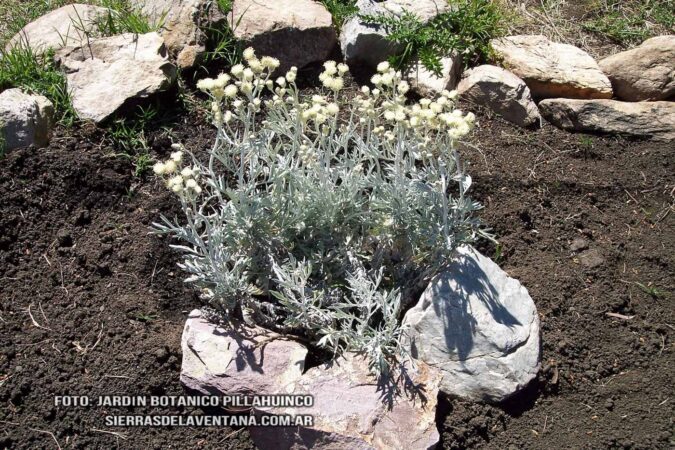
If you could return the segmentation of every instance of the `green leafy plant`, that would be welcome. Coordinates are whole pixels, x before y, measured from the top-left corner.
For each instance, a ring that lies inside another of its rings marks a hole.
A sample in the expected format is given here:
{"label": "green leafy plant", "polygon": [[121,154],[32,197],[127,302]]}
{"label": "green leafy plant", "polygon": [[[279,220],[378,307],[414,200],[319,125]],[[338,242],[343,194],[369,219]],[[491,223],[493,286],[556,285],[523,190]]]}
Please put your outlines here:
{"label": "green leafy plant", "polygon": [[356,0],[321,0],[321,2],[331,14],[333,18],[333,22],[336,28],[339,30],[347,19],[355,15],[359,10],[356,4]]}
{"label": "green leafy plant", "polygon": [[53,58],[53,50],[41,55],[35,54],[30,47],[23,42],[19,42],[8,50],[0,50],[0,91],[10,88],[20,88],[32,93],[40,94],[48,98],[54,105],[58,120],[67,127],[72,124],[76,117],[67,88],[65,75],[56,68]]}
{"label": "green leafy plant", "polygon": [[429,282],[453,260],[456,247],[483,234],[473,213],[482,207],[466,195],[472,179],[462,172],[455,146],[470,131],[476,117],[454,109],[455,92],[444,92],[438,99],[407,104],[408,83],[386,62],[379,65],[372,90],[365,85],[356,97],[342,93],[347,66],[329,61],[319,78],[325,90],[310,97],[302,97],[296,85],[297,68],[274,80],[270,77],[280,62],[272,57],[257,58],[251,48],[242,52],[247,65],[238,64],[216,78],[200,80],[197,86],[211,97],[212,120],[218,130],[214,146],[203,161],[176,142],[170,159],[156,164],[153,169],[182,203],[182,220],[164,218],[154,225],[156,232],[176,238],[172,247],[184,254],[180,267],[189,274],[186,280],[198,289],[204,302],[228,320],[239,320],[305,339],[338,355],[347,351],[365,354],[374,373],[387,374],[406,354],[400,343],[402,314]]}
{"label": "green leafy plant", "polygon": [[134,174],[139,177],[151,168],[153,161],[148,152],[148,146],[146,136],[147,130],[155,123],[158,116],[158,109],[151,105],[145,107],[139,106],[134,116],[129,119],[125,118],[120,118],[114,121],[106,130],[106,135],[115,150],[114,156],[125,158],[133,162],[135,169]]}
{"label": "green leafy plant", "polygon": [[367,23],[380,26],[387,32],[387,39],[401,46],[403,50],[389,60],[397,68],[403,69],[407,68],[418,59],[428,70],[439,74],[442,68],[440,59],[456,52],[462,56],[465,64],[471,64],[490,59],[491,51],[489,43],[491,39],[503,35],[506,30],[504,23],[502,10],[498,4],[489,0],[460,0],[452,3],[450,10],[437,16],[426,23],[409,11],[405,11],[399,15],[385,14],[359,16]]}

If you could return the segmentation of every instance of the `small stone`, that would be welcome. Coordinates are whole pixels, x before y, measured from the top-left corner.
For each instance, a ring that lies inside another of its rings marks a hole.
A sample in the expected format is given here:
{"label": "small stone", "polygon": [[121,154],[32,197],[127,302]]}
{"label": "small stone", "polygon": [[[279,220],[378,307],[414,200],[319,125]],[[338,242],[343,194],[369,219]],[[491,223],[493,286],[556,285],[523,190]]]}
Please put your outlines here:
{"label": "small stone", "polygon": [[59,246],[64,247],[70,247],[73,245],[73,241],[72,236],[69,231],[65,230],[60,230],[57,234],[57,238]]}
{"label": "small stone", "polygon": [[157,361],[161,363],[167,360],[169,356],[169,352],[165,347],[161,347],[154,352]]}
{"label": "small stone", "polygon": [[591,249],[585,251],[579,255],[579,260],[582,265],[587,268],[591,269],[596,268],[604,264],[605,260],[604,258],[597,249]]}
{"label": "small stone", "polygon": [[604,402],[606,403],[604,405],[606,409],[610,411],[613,410],[614,406],[614,403],[612,399],[610,398],[609,398]]}
{"label": "small stone", "polygon": [[583,238],[579,237],[575,237],[569,247],[572,252],[576,252],[587,249],[589,245],[588,241]]}

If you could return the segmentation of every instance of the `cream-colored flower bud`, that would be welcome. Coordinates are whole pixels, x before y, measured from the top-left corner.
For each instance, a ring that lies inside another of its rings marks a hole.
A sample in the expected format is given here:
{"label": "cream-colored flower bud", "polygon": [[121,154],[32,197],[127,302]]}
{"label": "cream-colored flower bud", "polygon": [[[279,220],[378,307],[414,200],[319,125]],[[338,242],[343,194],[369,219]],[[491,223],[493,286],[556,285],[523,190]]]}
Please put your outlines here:
{"label": "cream-colored flower bud", "polygon": [[177,163],[182,161],[183,152],[181,151],[175,151],[177,152],[172,152],[170,156],[172,161],[176,162]]}
{"label": "cream-colored flower bud", "polygon": [[338,64],[337,68],[340,75],[343,75],[349,71],[349,67],[345,64],[342,63]]}
{"label": "cream-colored flower bud", "polygon": [[241,64],[235,64],[231,69],[231,74],[238,78],[242,78],[245,69],[243,65]]}
{"label": "cream-colored flower bud", "polygon": [[386,61],[382,62],[377,65],[377,71],[381,73],[383,73],[388,72],[390,68],[390,64]]}
{"label": "cream-colored flower bud", "polygon": [[244,59],[248,61],[249,60],[253,59],[255,56],[255,50],[251,47],[249,47],[244,50],[243,55]]}
{"label": "cream-colored flower bud", "polygon": [[157,175],[163,175],[165,172],[165,164],[161,162],[157,162],[153,167],[153,172]]}

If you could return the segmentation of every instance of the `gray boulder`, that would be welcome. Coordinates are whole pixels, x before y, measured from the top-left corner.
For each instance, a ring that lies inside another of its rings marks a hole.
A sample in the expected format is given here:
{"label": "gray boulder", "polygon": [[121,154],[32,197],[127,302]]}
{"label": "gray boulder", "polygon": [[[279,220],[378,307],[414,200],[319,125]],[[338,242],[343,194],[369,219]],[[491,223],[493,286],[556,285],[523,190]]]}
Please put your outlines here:
{"label": "gray boulder", "polygon": [[666,101],[650,102],[624,102],[613,100],[584,100],[562,99],[547,99],[538,104],[543,117],[555,126],[572,131],[607,133],[636,137],[649,138],[656,141],[675,141],[675,103]]}
{"label": "gray boulder", "polygon": [[40,148],[48,145],[53,122],[54,110],[53,104],[45,97],[38,95],[32,95],[24,92],[19,89],[9,89],[0,93],[0,137],[0,146],[3,151],[33,145]]}
{"label": "gray boulder", "polygon": [[469,246],[458,248],[457,257],[448,270],[431,283],[416,306],[407,312],[403,323],[409,326],[406,343],[412,356],[440,370],[443,375],[441,391],[449,395],[471,400],[488,401],[502,401],[521,389],[537,375],[540,363],[540,327],[536,308],[526,289],[516,280],[510,277],[493,262]]}
{"label": "gray boulder", "polygon": [[[395,44],[386,40],[386,32],[381,26],[367,24],[356,15],[346,21],[342,28],[340,43],[345,60],[349,63],[354,62],[364,63],[373,67],[397,53],[401,48]],[[447,11],[451,6],[446,0],[387,0],[383,1],[371,0],[358,0],[356,4],[361,15],[378,15],[382,14],[400,16],[404,10],[414,14],[423,22],[427,22],[439,14]]]}
{"label": "gray boulder", "polygon": [[58,51],[56,57],[66,74],[67,83],[75,110],[80,118],[99,123],[110,117],[129,99],[144,98],[169,88],[175,80],[176,74],[175,66],[169,62],[163,40],[157,33],[153,32],[141,35],[127,34],[104,38],[91,39],[86,45],[66,47]]}
{"label": "gray boulder", "polygon": [[460,98],[467,100],[475,104],[489,108],[507,120],[519,126],[527,127],[540,124],[541,118],[538,109],[531,96],[530,91],[524,81],[510,72],[498,67],[489,65],[481,65],[464,73],[464,77],[459,84],[458,91]]}
{"label": "gray boulder", "polygon": [[441,58],[441,62],[442,68],[440,76],[439,76],[425,68],[422,64],[418,62],[412,66],[411,70],[407,74],[412,89],[423,96],[436,95],[441,94],[443,90],[453,90],[456,88],[462,73],[462,58],[456,54],[450,57]]}
{"label": "gray boulder", "polygon": [[613,55],[600,61],[599,65],[612,83],[615,95],[619,100],[634,101],[652,101],[665,100],[675,96],[675,35],[666,35],[648,39],[636,48]]}
{"label": "gray boulder", "polygon": [[288,70],[292,65],[301,68],[311,63],[325,61],[330,55],[337,42],[336,34],[332,21],[332,16],[321,3],[310,0],[234,0],[231,13],[228,18],[235,37],[245,44],[253,47],[259,56],[272,56],[281,61],[280,72]]}
{"label": "gray boulder", "polygon": [[206,395],[238,395],[271,394],[284,393],[285,386],[295,384],[303,373],[307,349],[297,342],[281,339],[276,335],[264,329],[242,326],[236,329],[217,326],[206,319],[199,310],[194,310],[190,314],[184,328],[182,339],[182,347],[183,357],[180,380],[188,388]]}
{"label": "gray boulder", "polygon": [[85,4],[70,4],[47,13],[24,27],[7,43],[7,48],[19,45],[27,44],[35,53],[41,53],[51,48],[56,49],[70,45],[81,45],[96,28],[96,20],[109,14],[109,9]]}

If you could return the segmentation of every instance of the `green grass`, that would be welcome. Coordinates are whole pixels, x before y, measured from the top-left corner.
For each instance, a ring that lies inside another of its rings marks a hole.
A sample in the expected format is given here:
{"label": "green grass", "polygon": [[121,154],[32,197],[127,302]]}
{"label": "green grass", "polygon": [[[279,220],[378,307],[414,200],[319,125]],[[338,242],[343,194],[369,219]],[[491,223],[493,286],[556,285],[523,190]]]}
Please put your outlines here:
{"label": "green grass", "polygon": [[389,61],[397,68],[405,69],[418,59],[428,69],[438,74],[442,68],[440,60],[455,51],[462,55],[466,65],[473,65],[491,58],[490,40],[506,33],[505,20],[506,15],[499,4],[490,0],[459,0],[453,2],[453,9],[436,17],[427,23],[423,23],[413,14],[407,11],[398,17],[383,15],[361,15],[362,19],[369,23],[380,25],[388,32],[388,39],[400,45],[404,49]]}
{"label": "green grass", "polygon": [[5,52],[0,49],[0,91],[10,88],[20,88],[31,93],[39,94],[48,98],[54,105],[58,121],[67,126],[72,124],[76,117],[67,88],[65,75],[55,67],[53,59],[53,52],[48,52],[43,55],[37,55],[26,45],[20,44]]}
{"label": "green grass", "polygon": [[675,0],[604,0],[597,3],[588,15],[588,19],[583,22],[582,26],[584,30],[603,36],[620,45],[627,47],[638,44],[648,38],[661,34],[670,33],[675,33]]}
{"label": "green grass", "polygon": [[356,0],[321,0],[321,2],[331,14],[333,18],[333,22],[337,30],[340,30],[346,20],[357,13],[358,9],[356,6]]}
{"label": "green grass", "polygon": [[134,166],[134,172],[135,176],[141,176],[148,171],[154,162],[149,155],[149,149],[146,136],[148,131],[156,124],[159,116],[159,109],[153,105],[144,107],[138,106],[135,114],[129,118],[121,118],[117,119],[110,124],[106,131],[106,135],[111,144],[114,149],[114,156],[130,160]]}

